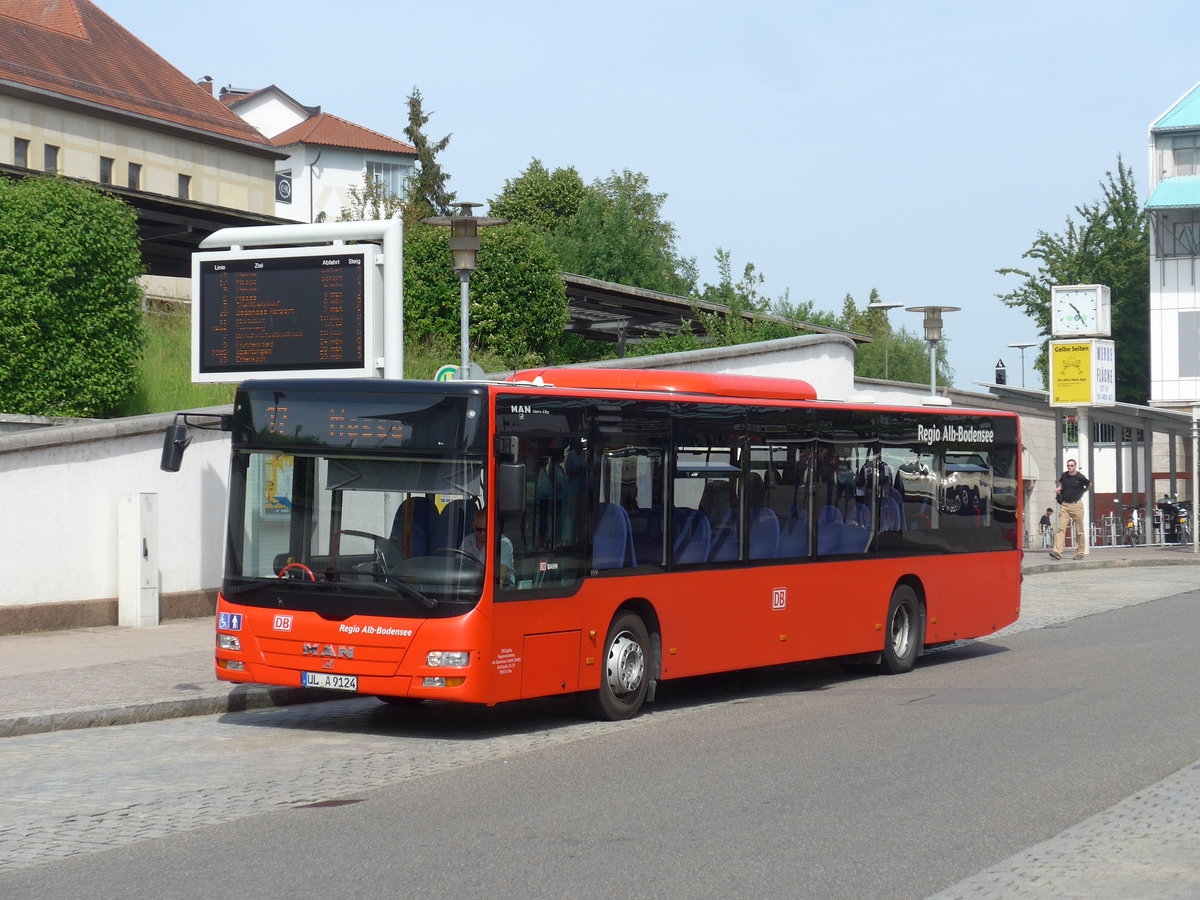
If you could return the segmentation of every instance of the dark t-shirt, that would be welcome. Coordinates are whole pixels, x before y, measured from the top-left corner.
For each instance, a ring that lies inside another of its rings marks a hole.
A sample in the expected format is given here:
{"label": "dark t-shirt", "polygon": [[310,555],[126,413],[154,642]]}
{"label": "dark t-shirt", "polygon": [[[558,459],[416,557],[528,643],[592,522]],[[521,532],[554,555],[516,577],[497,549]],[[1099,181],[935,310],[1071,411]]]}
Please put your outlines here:
{"label": "dark t-shirt", "polygon": [[1065,471],[1060,477],[1061,491],[1061,498],[1063,502],[1074,502],[1080,500],[1090,484],[1089,479],[1078,471],[1074,474]]}

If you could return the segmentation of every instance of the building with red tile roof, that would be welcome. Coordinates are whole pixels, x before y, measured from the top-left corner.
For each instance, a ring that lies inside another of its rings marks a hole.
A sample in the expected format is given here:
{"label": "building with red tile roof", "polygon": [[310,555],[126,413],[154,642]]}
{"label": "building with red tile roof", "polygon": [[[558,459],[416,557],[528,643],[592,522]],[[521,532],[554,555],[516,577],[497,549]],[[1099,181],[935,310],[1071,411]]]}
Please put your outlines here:
{"label": "building with red tile roof", "polygon": [[162,58],[89,0],[0,0],[0,172],[14,178],[45,171],[103,184],[139,209],[148,262],[154,271],[184,274],[186,256],[208,232],[229,225],[275,222],[274,175],[277,162],[286,156],[252,125]]}
{"label": "building with red tile roof", "polygon": [[401,195],[407,178],[413,174],[417,153],[413,146],[314,107],[303,105],[275,85],[252,91],[224,87],[219,94],[220,101],[269,138],[272,144],[289,156],[277,166],[277,180],[281,189],[276,196],[276,215],[314,222],[323,214],[326,219],[335,220],[349,203],[349,188],[362,188],[367,175],[377,180],[392,194]]}

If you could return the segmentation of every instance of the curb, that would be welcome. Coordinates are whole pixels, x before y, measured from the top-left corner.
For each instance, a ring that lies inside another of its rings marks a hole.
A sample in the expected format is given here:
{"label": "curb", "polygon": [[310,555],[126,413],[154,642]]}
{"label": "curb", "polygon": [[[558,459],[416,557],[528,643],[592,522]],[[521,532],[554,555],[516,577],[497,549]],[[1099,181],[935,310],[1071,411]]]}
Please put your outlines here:
{"label": "curb", "polygon": [[1087,559],[1079,561],[1065,556],[1060,560],[1053,560],[1048,557],[1045,562],[1023,564],[1022,571],[1023,575],[1054,572],[1089,570],[1108,568],[1183,566],[1200,566],[1200,558],[1189,557],[1171,557],[1151,559]]}
{"label": "curb", "polygon": [[133,724],[182,717],[208,715],[326,701],[345,698],[345,693],[303,688],[240,686],[231,691],[181,698],[141,701],[109,706],[85,707],[53,711],[0,716],[0,738],[96,727]]}

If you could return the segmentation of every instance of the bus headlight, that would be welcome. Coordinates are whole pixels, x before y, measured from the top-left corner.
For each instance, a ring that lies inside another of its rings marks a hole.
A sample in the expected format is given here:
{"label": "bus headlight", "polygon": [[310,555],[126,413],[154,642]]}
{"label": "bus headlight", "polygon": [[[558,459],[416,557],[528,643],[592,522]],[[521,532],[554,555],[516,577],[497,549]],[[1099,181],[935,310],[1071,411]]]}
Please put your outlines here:
{"label": "bus headlight", "polygon": [[240,640],[236,635],[219,633],[217,636],[217,648],[222,650],[231,651],[241,651]]}
{"label": "bus headlight", "polygon": [[426,665],[430,667],[463,667],[468,665],[470,660],[470,651],[429,651],[426,658]]}

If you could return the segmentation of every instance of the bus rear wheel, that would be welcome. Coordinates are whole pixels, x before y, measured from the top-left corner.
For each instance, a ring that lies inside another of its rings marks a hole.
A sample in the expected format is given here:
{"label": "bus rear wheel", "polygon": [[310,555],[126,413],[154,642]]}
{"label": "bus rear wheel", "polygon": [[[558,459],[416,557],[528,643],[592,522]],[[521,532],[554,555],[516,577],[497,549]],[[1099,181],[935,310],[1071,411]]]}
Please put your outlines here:
{"label": "bus rear wheel", "polygon": [[922,647],[924,638],[923,617],[920,604],[915,591],[909,585],[901,584],[896,587],[890,600],[885,629],[885,641],[880,662],[880,669],[887,674],[901,674],[912,670]]}
{"label": "bus rear wheel", "polygon": [[599,690],[582,695],[584,710],[595,718],[606,720],[623,720],[637,715],[645,700],[649,684],[648,655],[650,644],[648,630],[640,617],[632,612],[623,612],[615,618],[608,631],[604,645],[603,670]]}

